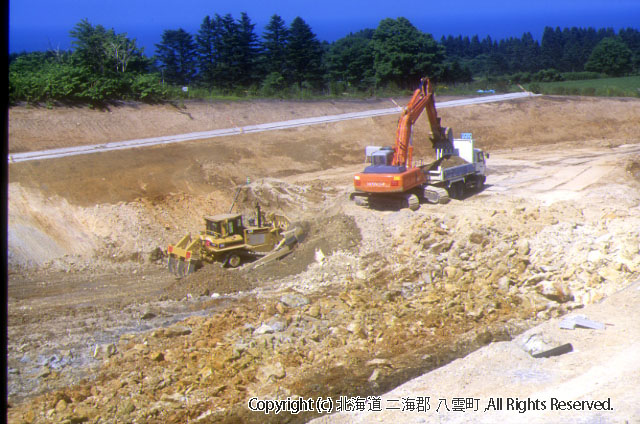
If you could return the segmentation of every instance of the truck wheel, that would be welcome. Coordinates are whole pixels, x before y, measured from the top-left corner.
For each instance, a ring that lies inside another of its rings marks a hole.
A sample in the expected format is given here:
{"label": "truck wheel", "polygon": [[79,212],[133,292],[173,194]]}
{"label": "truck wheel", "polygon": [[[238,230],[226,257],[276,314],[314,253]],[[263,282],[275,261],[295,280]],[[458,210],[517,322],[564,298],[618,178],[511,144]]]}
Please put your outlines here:
{"label": "truck wheel", "polygon": [[227,262],[230,267],[233,268],[237,268],[241,263],[241,258],[239,255],[235,254],[231,254],[229,257]]}
{"label": "truck wheel", "polygon": [[451,199],[457,199],[457,187],[455,183],[454,183],[450,185],[447,190]]}
{"label": "truck wheel", "polygon": [[458,200],[462,198],[463,196],[464,189],[462,183],[458,182],[451,184],[448,191],[449,191],[449,197]]}
{"label": "truck wheel", "polygon": [[465,183],[462,181],[461,181],[457,183],[458,188],[457,186],[458,195],[457,199],[460,200],[464,198],[465,190]]}
{"label": "truck wheel", "polygon": [[484,187],[484,184],[486,180],[486,177],[484,176],[478,176],[477,179],[476,187],[477,191],[482,191]]}

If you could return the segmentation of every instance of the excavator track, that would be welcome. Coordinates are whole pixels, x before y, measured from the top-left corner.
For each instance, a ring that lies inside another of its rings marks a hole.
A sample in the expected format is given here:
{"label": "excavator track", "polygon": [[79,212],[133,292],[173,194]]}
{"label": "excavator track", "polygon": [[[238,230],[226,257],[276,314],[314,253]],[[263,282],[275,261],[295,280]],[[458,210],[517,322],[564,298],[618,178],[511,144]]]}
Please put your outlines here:
{"label": "excavator track", "polygon": [[406,207],[411,210],[414,211],[418,210],[420,206],[420,199],[414,194],[409,194],[405,199],[406,203]]}
{"label": "excavator track", "polygon": [[425,187],[423,196],[429,203],[438,204],[445,204],[449,202],[450,198],[447,190],[441,187],[429,186]]}

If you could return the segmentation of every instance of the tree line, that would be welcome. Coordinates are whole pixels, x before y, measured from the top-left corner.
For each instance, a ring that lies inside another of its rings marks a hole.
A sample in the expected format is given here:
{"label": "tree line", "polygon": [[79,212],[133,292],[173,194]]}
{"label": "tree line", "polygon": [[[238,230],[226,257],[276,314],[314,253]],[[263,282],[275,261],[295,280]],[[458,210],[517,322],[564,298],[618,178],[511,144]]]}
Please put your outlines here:
{"label": "tree line", "polygon": [[246,12],[236,19],[231,14],[206,16],[194,35],[181,28],[164,30],[155,56],[148,57],[134,39],[83,19],[70,31],[73,50],[11,54],[9,69],[9,101],[57,101],[95,103],[114,100],[160,101],[166,99],[173,88],[182,86],[197,87],[220,93],[267,96],[288,95],[305,92],[336,94],[347,92],[373,94],[380,89],[412,89],[424,74],[437,81],[452,84],[469,82],[476,78],[506,78],[514,82],[551,81],[566,78],[587,78],[601,75],[620,76],[640,72],[640,31],[630,28],[616,32],[611,29],[545,27],[540,43],[529,33],[495,41],[490,38],[448,36],[436,41],[431,34],[420,31],[407,18],[383,19],[375,29],[365,29],[348,35],[332,43],[321,42],[302,18],[297,17],[288,25],[279,15],[273,15],[260,37]]}
{"label": "tree line", "polygon": [[514,75],[518,78],[531,79],[537,72],[539,77],[560,79],[562,73],[577,73],[586,72],[599,73],[611,76],[623,76],[640,70],[640,31],[630,28],[620,30],[617,35],[612,28],[601,29],[587,28],[561,28],[544,27],[541,43],[537,42],[529,32],[523,34],[521,38],[512,37],[494,42],[489,35],[480,41],[478,35],[471,37],[442,37],[441,44],[445,46],[448,59],[458,61],[469,68],[474,75]]}

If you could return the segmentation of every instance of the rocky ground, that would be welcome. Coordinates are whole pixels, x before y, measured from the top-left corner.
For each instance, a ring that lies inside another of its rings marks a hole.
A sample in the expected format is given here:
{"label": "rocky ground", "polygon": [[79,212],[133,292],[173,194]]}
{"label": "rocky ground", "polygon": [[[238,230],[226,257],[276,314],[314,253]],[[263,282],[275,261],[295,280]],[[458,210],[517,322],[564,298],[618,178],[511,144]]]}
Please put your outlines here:
{"label": "rocky ground", "polygon": [[[492,342],[507,341],[531,327],[601,301],[640,279],[640,139],[618,134],[586,141],[565,137],[545,144],[545,148],[507,144],[492,149],[486,189],[445,205],[422,205],[417,212],[361,209],[348,201],[351,177],[361,166],[346,163],[320,171],[312,164],[303,172],[256,179],[240,195],[240,209],[248,210],[256,199],[267,208],[283,211],[307,229],[303,243],[281,262],[252,270],[209,266],[179,281],[165,272],[157,247],[200,225],[200,210],[224,211],[234,192],[183,192],[90,205],[35,190],[40,183],[21,180],[27,172],[16,163],[10,185],[10,246],[16,259],[9,277],[9,422],[304,422],[319,415],[313,413],[268,415],[248,410],[248,399],[327,398],[376,396]],[[56,241],[47,248],[67,252],[42,262],[27,260],[35,241]],[[542,114],[536,105],[518,108]],[[490,397],[479,388],[470,395]],[[495,119],[508,122],[508,113]],[[486,110],[485,105],[464,114]]]}

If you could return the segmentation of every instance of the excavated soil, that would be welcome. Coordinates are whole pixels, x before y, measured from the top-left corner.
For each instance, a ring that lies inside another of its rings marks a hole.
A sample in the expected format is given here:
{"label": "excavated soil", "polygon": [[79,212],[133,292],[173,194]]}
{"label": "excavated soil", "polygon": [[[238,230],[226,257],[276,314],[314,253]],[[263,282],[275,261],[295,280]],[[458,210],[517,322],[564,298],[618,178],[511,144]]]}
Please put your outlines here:
{"label": "excavated soil", "polygon": [[315,222],[302,221],[293,224],[303,229],[301,241],[294,251],[276,262],[266,264],[253,269],[235,269],[223,268],[221,264],[206,264],[194,274],[189,275],[170,284],[167,290],[168,297],[177,300],[185,298],[189,294],[200,296],[209,296],[214,293],[221,294],[227,294],[239,292],[246,292],[261,286],[265,286],[268,282],[302,273],[316,260],[318,254],[330,255],[337,251],[346,252],[356,250],[361,238],[360,233],[353,217],[345,215],[336,215],[328,217],[321,217]]}
{"label": "excavated soil", "polygon": [[[391,144],[397,117],[389,116],[154,147],[9,165],[8,397],[10,422],[304,422],[318,414],[265,414],[248,410],[247,399],[373,397],[491,342],[509,340],[531,326],[593,304],[640,279],[640,101],[628,99],[538,97],[506,102],[440,110],[443,123],[457,131],[473,132],[479,147],[490,151],[486,189],[445,205],[423,204],[417,212],[362,210],[348,201],[352,175],[362,168],[364,146]],[[187,103],[185,107],[125,105],[101,111],[73,108],[11,108],[9,116],[9,150],[15,152],[147,137],[346,112],[391,107],[386,101]],[[203,215],[228,212],[231,206],[250,217],[256,201],[266,210],[285,214],[305,230],[305,237],[289,256],[260,268],[225,269],[214,263],[179,281],[166,271],[162,251],[186,232],[200,232]],[[414,128],[415,157],[432,160],[424,117]]]}

